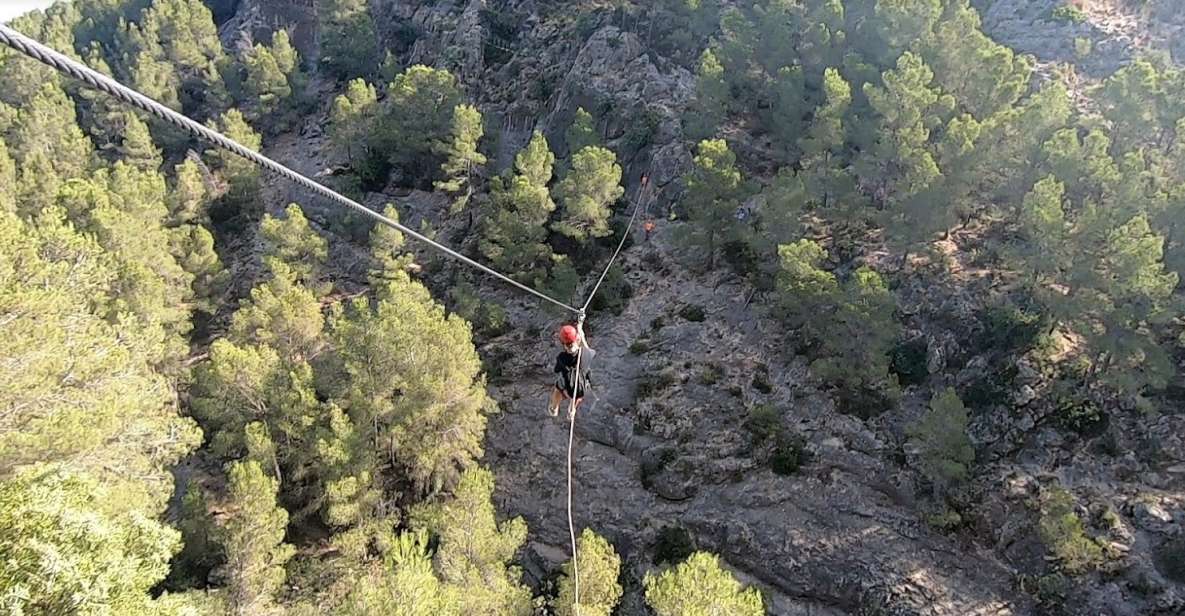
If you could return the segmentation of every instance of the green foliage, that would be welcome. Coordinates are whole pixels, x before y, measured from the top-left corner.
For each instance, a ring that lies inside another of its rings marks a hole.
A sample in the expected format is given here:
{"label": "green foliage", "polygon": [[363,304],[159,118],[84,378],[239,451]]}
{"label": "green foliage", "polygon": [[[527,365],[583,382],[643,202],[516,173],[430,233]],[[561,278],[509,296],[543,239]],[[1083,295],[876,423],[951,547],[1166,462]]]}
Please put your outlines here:
{"label": "green foliage", "polygon": [[[212,212],[213,219],[224,221],[239,215],[253,216],[262,209],[259,200],[261,186],[259,170],[253,163],[220,149],[206,152],[214,161],[215,167],[226,186],[226,191],[219,204],[217,216]],[[217,121],[211,122],[211,126],[237,142],[256,151],[261,150],[262,138],[247,122],[242,113],[236,109],[231,109],[219,117]]]}
{"label": "green foliage", "polygon": [[[371,274],[372,281],[379,281],[397,278],[399,272],[406,271],[411,264],[412,258],[410,254],[404,252],[405,239],[402,232],[397,229],[384,224],[377,224],[370,230],[370,238],[371,258],[373,263]],[[397,209],[393,204],[389,204],[384,207],[383,214],[386,218],[399,223],[400,217]],[[381,286],[380,282],[375,286]]]}
{"label": "green foliage", "polygon": [[1051,13],[1051,17],[1055,20],[1066,21],[1074,23],[1083,23],[1087,20],[1087,16],[1079,7],[1069,4],[1064,4],[1054,8]]}
{"label": "green foliage", "polygon": [[365,0],[333,0],[319,4],[322,23],[321,62],[330,74],[342,80],[370,75],[377,67],[379,55],[376,28]]}
{"label": "green foliage", "polygon": [[482,230],[482,239],[479,245],[481,252],[500,270],[539,286],[544,281],[551,262],[551,249],[546,243],[546,224],[555,207],[547,187],[552,175],[555,158],[541,133],[536,133],[529,144],[516,156],[515,175],[508,177],[495,178],[492,185],[490,206]]}
{"label": "green foliage", "polygon": [[974,460],[975,453],[967,431],[969,421],[968,412],[954,389],[948,388],[932,396],[929,409],[909,430],[909,435],[919,443],[921,468],[940,489],[964,481],[969,477],[969,468]]}
{"label": "green foliage", "polygon": [[453,126],[454,110],[462,101],[455,77],[447,71],[416,64],[397,76],[387,89],[387,98],[381,103],[377,123],[373,124],[370,149],[394,166],[403,170],[407,179],[417,181],[426,178],[440,168],[441,161],[432,155],[433,145],[449,139]]}
{"label": "green foliage", "polygon": [[876,403],[868,395],[896,397],[898,390],[896,379],[889,374],[890,356],[899,327],[893,318],[895,302],[881,276],[866,267],[860,268],[841,284],[833,274],[820,268],[827,252],[810,239],[780,247],[781,271],[778,276],[777,288],[781,298],[781,315],[789,326],[800,329],[813,348],[812,371],[823,380],[841,387],[854,408],[870,409],[866,403]]}
{"label": "green foliage", "polygon": [[572,168],[556,187],[556,197],[562,205],[560,220],[553,226],[554,230],[582,242],[591,237],[596,238],[605,237],[611,234],[608,222],[612,212],[611,207],[625,192],[620,185],[622,170],[616,161],[616,155],[610,150],[597,146],[589,146],[576,153],[572,159]]}
{"label": "green foliage", "polygon": [[244,55],[242,60],[245,70],[243,86],[252,114],[252,121],[266,120],[270,130],[278,132],[288,128],[295,119],[292,115],[298,108],[302,100],[307,80],[301,69],[298,53],[292,45],[287,30],[278,30],[273,35],[271,45],[267,46],[258,43]]}
{"label": "green foliage", "polygon": [[365,160],[369,154],[369,145],[368,138],[379,110],[377,92],[374,86],[359,78],[349,82],[345,93],[336,97],[330,115],[330,139],[339,154],[344,155],[351,164]]}
{"label": "green foliage", "polygon": [[596,129],[594,118],[581,106],[576,111],[575,116],[565,135],[565,139],[570,158],[588,147],[601,145],[600,136]]}
{"label": "green foliage", "polygon": [[206,228],[198,225],[190,225],[173,230],[172,247],[171,251],[181,268],[193,278],[191,286],[192,294],[192,308],[212,315],[217,307],[230,282],[230,273],[223,266],[214,246],[214,238]]}
{"label": "green foliage", "polygon": [[438,146],[438,153],[446,157],[441,167],[445,179],[434,183],[436,189],[450,194],[454,201],[449,213],[457,213],[465,208],[473,191],[471,184],[476,169],[487,163],[486,157],[478,151],[478,145],[484,133],[481,113],[472,105],[457,105],[453,111],[451,140],[445,141]]}
{"label": "green foliage", "polygon": [[435,558],[436,569],[442,581],[462,589],[460,613],[484,616],[529,616],[532,612],[532,602],[529,589],[520,583],[520,570],[508,564],[525,541],[527,529],[522,519],[516,518],[497,525],[491,500],[494,487],[493,475],[484,469],[474,468],[463,473],[452,498],[440,503],[426,506],[413,513],[413,525],[430,531],[440,539]]}
{"label": "green foliage", "polygon": [[508,317],[505,308],[495,302],[482,300],[476,288],[468,281],[461,281],[454,284],[449,291],[449,296],[453,303],[453,311],[472,324],[478,333],[491,337],[496,337],[506,332],[509,327]]}
{"label": "green foliage", "polygon": [[255,344],[264,345],[278,352],[285,359],[299,361],[313,357],[322,345],[322,335],[324,320],[317,296],[306,286],[296,281],[296,277],[283,263],[277,263],[275,274],[270,280],[253,288],[249,296],[235,313],[228,334],[229,339],[240,344]]}
{"label": "green foliage", "polygon": [[169,576],[169,584],[170,588],[203,587],[207,582],[210,573],[222,564],[224,557],[220,547],[213,540],[215,525],[209,509],[209,503],[205,493],[196,483],[190,483],[181,500],[180,514],[176,524],[181,536],[182,550],[175,556]]}
{"label": "green foliage", "polygon": [[684,120],[686,134],[693,139],[706,139],[714,135],[725,118],[726,109],[729,97],[728,87],[724,80],[725,70],[713,50],[708,47],[701,55],[697,70],[696,96]]}
{"label": "green foliage", "polygon": [[680,565],[659,575],[647,574],[644,581],[646,601],[658,616],[707,616],[718,613],[724,613],[740,616],[763,616],[765,611],[760,593],[755,588],[745,588],[727,571],[721,567],[719,557],[703,552],[697,552]]}
{"label": "green foliage", "polygon": [[285,208],[285,218],[279,219],[273,217],[269,214],[264,216],[260,228],[260,234],[264,242],[264,263],[277,277],[282,271],[291,276],[292,280],[326,293],[329,289],[320,289],[318,284],[328,255],[328,242],[311,228],[299,205],[292,203]]}
{"label": "green foliage", "polygon": [[653,562],[657,565],[678,563],[690,557],[695,551],[695,545],[687,530],[679,526],[665,526],[659,530],[655,541]]}
{"label": "green foliage", "polygon": [[23,222],[11,213],[0,211],[0,296],[5,325],[0,331],[6,361],[0,363],[0,376],[6,385],[0,393],[0,405],[10,410],[0,421],[0,476],[34,462],[60,463],[73,470],[94,475],[116,490],[127,507],[152,511],[164,502],[172,481],[165,469],[195,447],[201,438],[193,423],[178,416],[166,379],[153,369],[159,350],[157,342],[134,315],[125,314],[117,320],[109,320],[110,297],[117,279],[113,262],[94,241],[82,236],[51,215],[42,216],[35,225]]}
{"label": "green foliage", "polygon": [[0,561],[0,605],[17,614],[71,614],[99,616],[141,613],[162,613],[149,596],[150,589],[167,575],[170,556],[180,548],[180,534],[141,512],[114,512],[119,507],[96,507],[96,503],[120,498],[97,481],[44,466],[0,481],[0,550],[6,557]]}
{"label": "green foliage", "polygon": [[336,387],[355,425],[377,439],[379,453],[397,464],[417,487],[437,489],[455,483],[462,469],[467,468],[481,455],[487,411],[493,409],[480,376],[481,364],[472,343],[469,325],[457,315],[446,316],[444,309],[433,301],[427,289],[400,272],[378,290],[379,301],[373,305],[366,297],[352,301],[349,311],[338,311],[330,321],[330,337],[335,347],[335,371],[345,377]]}
{"label": "green foliage", "polygon": [[621,598],[624,588],[617,582],[620,574],[621,559],[610,543],[589,529],[584,529],[577,542],[580,582],[580,601],[578,606],[574,600],[574,585],[571,578],[573,565],[571,561],[565,563],[562,576],[559,581],[557,595],[553,602],[556,616],[611,616]]}
{"label": "green foliage", "polygon": [[906,386],[922,384],[929,375],[928,362],[928,343],[924,337],[918,337],[911,340],[899,342],[892,351],[891,360],[891,370],[898,378],[901,385]]}
{"label": "green foliage", "polygon": [[688,321],[697,323],[705,321],[707,316],[706,312],[702,305],[689,304],[681,307],[678,313],[680,317]]}
{"label": "green foliage", "polygon": [[1042,500],[1040,507],[1039,534],[1047,549],[1059,562],[1061,570],[1070,575],[1082,574],[1099,566],[1104,560],[1103,549],[1095,539],[1086,534],[1083,522],[1075,512],[1076,503],[1072,493],[1060,488],[1053,488]]}
{"label": "green foliage", "polygon": [[684,202],[687,211],[688,225],[682,239],[705,258],[709,269],[715,267],[716,249],[721,240],[729,238],[734,231],[735,219],[734,214],[742,199],[742,176],[736,165],[736,158],[724,140],[700,141],[698,153],[694,160],[694,167],[687,181],[688,194]]}
{"label": "green foliage", "polygon": [[214,538],[226,552],[226,561],[215,573],[227,585],[229,607],[235,615],[278,613],[274,598],[286,579],[284,565],[293,556],[294,548],[283,542],[288,520],[287,512],[276,505],[278,481],[265,475],[257,461],[234,463],[228,470],[229,498],[234,512],[217,532]]}
{"label": "green foliage", "polygon": [[343,604],[333,612],[336,616],[368,616],[374,614],[397,616],[461,616],[463,589],[452,585],[445,585],[434,573],[426,533],[404,533],[398,537],[383,566],[377,570],[371,569],[359,583],[350,585],[350,591]]}

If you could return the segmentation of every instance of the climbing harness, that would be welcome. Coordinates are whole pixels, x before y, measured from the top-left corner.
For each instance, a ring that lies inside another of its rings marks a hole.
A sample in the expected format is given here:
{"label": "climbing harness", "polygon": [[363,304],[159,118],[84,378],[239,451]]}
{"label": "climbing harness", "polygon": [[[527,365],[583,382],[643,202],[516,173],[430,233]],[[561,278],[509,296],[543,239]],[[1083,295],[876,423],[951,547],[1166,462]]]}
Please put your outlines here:
{"label": "climbing harness", "polygon": [[[620,254],[638,215],[640,200],[635,203],[633,214],[618,246],[582,307],[576,308],[518,282],[505,275],[380,214],[190,118],[4,25],[0,23],[0,42],[12,49],[93,87],[222,149],[238,155],[266,171],[290,181],[315,194],[346,207],[422,242],[446,256],[484,272],[520,290],[575,314],[579,325],[583,325],[587,310],[612,266]],[[567,457],[567,514],[572,550],[574,592],[573,609],[575,616],[579,616],[579,572],[576,537],[572,513],[573,453],[576,412],[575,397],[570,402],[569,416],[570,424]],[[575,390],[579,392],[580,358],[578,354],[574,382]]]}

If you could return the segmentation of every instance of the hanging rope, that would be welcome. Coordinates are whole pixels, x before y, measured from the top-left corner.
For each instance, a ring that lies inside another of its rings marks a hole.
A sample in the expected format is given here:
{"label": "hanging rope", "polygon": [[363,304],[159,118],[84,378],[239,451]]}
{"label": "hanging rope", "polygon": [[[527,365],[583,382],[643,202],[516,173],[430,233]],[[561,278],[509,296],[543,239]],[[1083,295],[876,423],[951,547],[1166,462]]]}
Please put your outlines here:
{"label": "hanging rope", "polygon": [[0,43],[66,74],[216,146],[245,158],[266,171],[290,181],[314,193],[353,210],[422,242],[449,257],[482,271],[542,300],[578,314],[580,310],[524,285],[409,228],[374,211],[203,125],[132,89],[21,34],[5,25],[0,24]]}
{"label": "hanging rope", "polygon": [[616,249],[578,314],[578,324],[581,332],[580,347],[575,367],[575,376],[573,380],[573,394],[570,402],[569,415],[569,434],[567,456],[567,515],[573,558],[573,616],[580,616],[579,596],[580,588],[577,543],[572,511],[573,466],[572,459],[577,408],[576,402],[580,389],[581,363],[585,341],[582,332],[586,312],[611,268],[621,252],[630,235],[640,209],[641,200],[635,200],[633,212],[629,222]]}

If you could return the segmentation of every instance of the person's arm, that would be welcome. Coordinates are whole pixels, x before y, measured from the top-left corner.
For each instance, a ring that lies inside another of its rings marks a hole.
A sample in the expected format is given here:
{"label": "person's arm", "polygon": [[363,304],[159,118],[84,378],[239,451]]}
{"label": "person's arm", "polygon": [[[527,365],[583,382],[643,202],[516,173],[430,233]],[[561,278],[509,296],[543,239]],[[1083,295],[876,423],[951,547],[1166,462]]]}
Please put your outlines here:
{"label": "person's arm", "polygon": [[589,346],[588,342],[583,330],[583,324],[578,322],[578,330],[580,342],[583,350],[587,352],[587,357],[590,361],[596,355],[596,351]]}

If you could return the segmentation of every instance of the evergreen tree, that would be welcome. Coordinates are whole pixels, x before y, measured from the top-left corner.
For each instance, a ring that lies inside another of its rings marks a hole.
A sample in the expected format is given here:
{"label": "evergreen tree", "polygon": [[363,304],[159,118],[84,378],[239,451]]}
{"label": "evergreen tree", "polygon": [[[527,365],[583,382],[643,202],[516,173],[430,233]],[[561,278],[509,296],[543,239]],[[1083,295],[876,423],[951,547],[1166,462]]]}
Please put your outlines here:
{"label": "evergreen tree", "polygon": [[404,470],[418,488],[437,490],[454,483],[460,471],[481,455],[486,417],[493,403],[486,397],[480,361],[472,345],[469,325],[455,315],[445,315],[444,309],[433,301],[427,289],[401,272],[392,276],[378,292],[379,300],[374,306],[366,297],[353,301],[348,311],[334,315],[330,323],[330,336],[335,348],[334,366],[341,378],[338,394],[355,425],[377,443],[379,454]]}
{"label": "evergreen tree", "polygon": [[466,207],[473,192],[471,184],[476,169],[487,163],[486,157],[478,151],[478,145],[484,133],[481,113],[472,105],[459,105],[454,108],[453,114],[451,138],[438,145],[438,153],[446,158],[440,169],[446,179],[435,182],[434,187],[438,190],[448,193],[454,198],[450,213],[458,213]]}
{"label": "evergreen tree", "polygon": [[129,319],[108,321],[106,304],[115,275],[109,259],[98,245],[47,213],[33,227],[10,213],[0,211],[0,296],[5,297],[6,322],[0,333],[6,361],[0,363],[0,377],[7,384],[0,393],[0,406],[10,410],[0,421],[0,474],[37,462],[55,463],[100,479],[118,501],[114,509],[158,512],[171,490],[172,478],[165,469],[199,444],[201,437],[192,422],[179,416],[166,380],[152,369],[151,353],[136,334],[141,325]]}
{"label": "evergreen tree", "polygon": [[570,158],[589,146],[601,145],[601,140],[596,128],[594,118],[582,106],[576,110],[574,118],[565,135],[565,139]]}
{"label": "evergreen tree", "polygon": [[227,587],[230,612],[240,616],[280,613],[274,599],[285,579],[284,565],[293,555],[293,547],[283,542],[288,519],[287,512],[276,505],[278,482],[266,476],[257,461],[236,462],[228,469],[229,499],[233,513],[216,534],[216,540],[226,552],[226,562],[217,572]]}
{"label": "evergreen tree", "polygon": [[388,560],[380,570],[370,570],[368,578],[361,583],[353,584],[344,605],[334,612],[335,616],[368,616],[374,614],[381,614],[393,616],[461,616],[460,608],[463,589],[442,584],[434,573],[428,549],[428,534],[422,533],[403,533],[395,541]]}
{"label": "evergreen tree", "polygon": [[479,247],[482,253],[499,269],[539,285],[544,280],[551,260],[551,249],[546,243],[546,224],[555,207],[547,187],[552,175],[555,158],[550,151],[546,140],[540,133],[536,133],[529,144],[516,157],[515,165],[516,173],[510,177],[495,178],[493,182],[490,209],[486,218]]}
{"label": "evergreen tree", "polygon": [[[260,207],[257,203],[261,186],[259,169],[253,163],[221,149],[213,149],[206,152],[214,159],[219,174],[226,185],[226,192],[223,196],[220,206],[225,209],[224,218],[229,218],[234,215],[258,211]],[[261,150],[262,140],[260,134],[253,130],[239,110],[231,109],[222,115],[217,121],[212,123],[212,127],[237,142],[250,149],[257,151]]]}
{"label": "evergreen tree", "polygon": [[63,182],[69,179],[83,176],[92,164],[93,146],[77,125],[74,104],[62,90],[51,83],[46,83],[36,92],[28,103],[19,108],[8,141],[10,152],[18,166],[18,202],[20,211],[29,214],[45,210]]}
{"label": "evergreen tree", "polygon": [[160,149],[155,146],[147,124],[142,121],[132,112],[124,113],[122,141],[118,149],[121,161],[145,172],[157,172],[163,163]]}
{"label": "evergreen tree", "polygon": [[728,86],[724,79],[724,69],[713,49],[709,48],[701,54],[697,71],[696,95],[684,123],[686,135],[693,139],[705,139],[715,134],[725,118],[729,97]]}
{"label": "evergreen tree", "polygon": [[332,0],[321,5],[322,32],[321,53],[321,63],[338,79],[350,79],[372,74],[377,67],[378,50],[376,29],[365,0]]}
{"label": "evergreen tree", "polygon": [[915,42],[929,38],[933,28],[942,14],[942,4],[940,0],[877,0],[875,4],[875,19],[872,23],[883,41],[895,55]]}
{"label": "evergreen tree", "polygon": [[349,417],[336,404],[328,407],[328,421],[316,442],[316,473],[322,486],[322,495],[319,501],[323,522],[337,528],[346,528],[362,524],[373,516],[382,495],[376,482],[378,471],[370,440],[366,440],[364,431],[357,428]]}
{"label": "evergreen tree", "polygon": [[967,434],[968,420],[968,411],[953,388],[948,388],[932,396],[928,412],[909,428],[910,435],[919,442],[922,468],[938,488],[964,481],[968,478],[969,468],[974,459],[975,452]]}
{"label": "evergreen tree", "polygon": [[339,152],[352,164],[367,153],[368,136],[371,130],[378,111],[377,94],[375,88],[363,79],[355,79],[349,82],[346,92],[335,99],[330,118],[330,139]]}
{"label": "evergreen tree", "polygon": [[[210,11],[201,0],[155,0],[141,15],[138,25],[129,25],[120,47],[136,54],[133,73],[155,73],[166,77],[162,85],[176,93],[172,99],[180,104],[178,108],[190,113],[216,111],[226,102],[225,85],[217,68],[225,62],[225,55]],[[140,78],[134,80],[139,86]]]}
{"label": "evergreen tree", "polygon": [[612,213],[611,206],[625,193],[620,184],[622,171],[616,160],[616,155],[610,150],[597,146],[589,146],[576,153],[572,160],[572,169],[556,187],[556,197],[563,206],[561,218],[554,227],[556,231],[583,242],[590,237],[604,237],[611,234],[608,223]]}
{"label": "evergreen tree", "polygon": [[659,575],[647,574],[644,581],[646,601],[658,616],[708,616],[712,614],[728,614],[734,616],[763,616],[765,612],[760,592],[753,588],[744,588],[729,572],[722,568],[718,557],[704,552],[696,552],[685,562]]}
{"label": "evergreen tree", "polygon": [[285,360],[296,361],[310,359],[315,356],[323,344],[322,337],[324,319],[317,296],[305,286],[296,281],[296,277],[284,263],[274,263],[274,276],[267,282],[252,289],[250,296],[235,313],[229,333],[231,339],[239,343],[249,343],[265,345],[277,351]]}
{"label": "evergreen tree", "polygon": [[734,213],[741,203],[742,189],[742,176],[736,165],[736,158],[724,140],[706,140],[700,142],[697,155],[694,159],[694,166],[687,180],[687,196],[685,203],[689,224],[684,236],[685,241],[698,250],[707,260],[709,270],[715,267],[716,250],[722,238],[727,238],[735,225]]}
{"label": "evergreen tree", "polygon": [[492,499],[494,485],[493,475],[485,469],[473,468],[462,474],[452,499],[413,511],[413,526],[428,530],[439,537],[439,546],[435,557],[437,570],[444,582],[460,591],[461,613],[477,616],[527,616],[532,614],[532,602],[529,589],[521,584],[519,569],[508,564],[525,541],[527,529],[522,519],[516,518],[497,525]]}
{"label": "evergreen tree", "polygon": [[175,181],[169,196],[169,222],[171,226],[208,224],[209,220],[208,208],[211,196],[206,175],[207,171],[202,164],[191,158],[187,158],[183,163],[175,167]]}
{"label": "evergreen tree", "polygon": [[[397,279],[399,273],[407,270],[412,261],[411,255],[404,252],[405,237],[399,230],[388,226],[379,224],[374,226],[370,234],[371,259],[373,264],[371,269],[372,285],[379,287],[383,286],[383,281]],[[384,208],[383,215],[389,219],[399,223],[399,214],[394,205],[389,204]]]}
{"label": "evergreen tree", "polygon": [[311,228],[299,205],[292,203],[285,208],[285,218],[277,219],[268,214],[264,216],[260,228],[260,233],[264,242],[264,250],[263,254],[265,265],[278,275],[280,270],[279,263],[286,267],[285,273],[290,274],[294,280],[321,294],[327,293],[329,289],[320,287],[319,283],[328,255],[328,242]]}
{"label": "evergreen tree", "polygon": [[3,140],[0,138],[0,212],[15,213],[17,208],[17,170],[14,162],[8,153],[8,149]]}
{"label": "evergreen tree", "polygon": [[187,487],[181,501],[180,514],[177,523],[177,530],[181,532],[182,548],[175,558],[170,575],[170,582],[183,587],[201,587],[207,584],[209,575],[214,569],[222,564],[223,555],[219,546],[215,544],[213,537],[215,526],[207,496],[200,486],[192,482]]}
{"label": "evergreen tree", "polygon": [[585,528],[580,535],[577,549],[581,590],[579,607],[574,606],[574,586],[572,578],[572,561],[564,564],[564,575],[560,580],[557,595],[553,603],[556,616],[611,616],[624,591],[618,581],[620,573],[621,560],[611,544],[590,530]]}
{"label": "evergreen tree", "polygon": [[455,76],[444,70],[417,65],[409,68],[395,79],[388,88],[388,95],[381,105],[379,120],[371,140],[373,149],[379,152],[394,166],[402,169],[413,179],[424,178],[439,168],[439,160],[433,161],[431,145],[445,139],[452,129],[454,109],[462,102]]}
{"label": "evergreen tree", "polygon": [[214,237],[206,228],[199,225],[188,225],[173,230],[171,253],[185,272],[192,277],[191,290],[192,306],[194,310],[213,314],[220,303],[218,299],[225,293],[230,281],[230,273],[223,266],[214,246]]}
{"label": "evergreen tree", "polygon": [[181,615],[154,602],[148,592],[167,575],[170,557],[180,548],[180,535],[142,512],[114,513],[108,508],[95,505],[119,496],[111,493],[96,480],[47,467],[30,470],[0,481],[0,552],[6,556],[0,560],[0,604],[15,614],[76,614],[90,616],[145,613]]}
{"label": "evergreen tree", "polygon": [[287,31],[282,29],[273,34],[271,45],[267,46],[258,43],[242,58],[245,71],[244,88],[251,99],[255,110],[254,120],[270,118],[269,125],[277,131],[288,127],[293,120],[291,113],[299,106],[306,83],[306,78],[300,68],[298,53],[292,45]]}
{"label": "evergreen tree", "polygon": [[1165,94],[1164,78],[1152,63],[1144,59],[1137,59],[1115,72],[1103,83],[1096,97],[1105,118],[1111,125],[1110,134],[1115,137],[1117,149],[1122,152],[1147,144],[1159,144],[1164,133],[1172,127],[1172,121],[1163,121],[1162,116],[1167,112],[1162,107]]}

